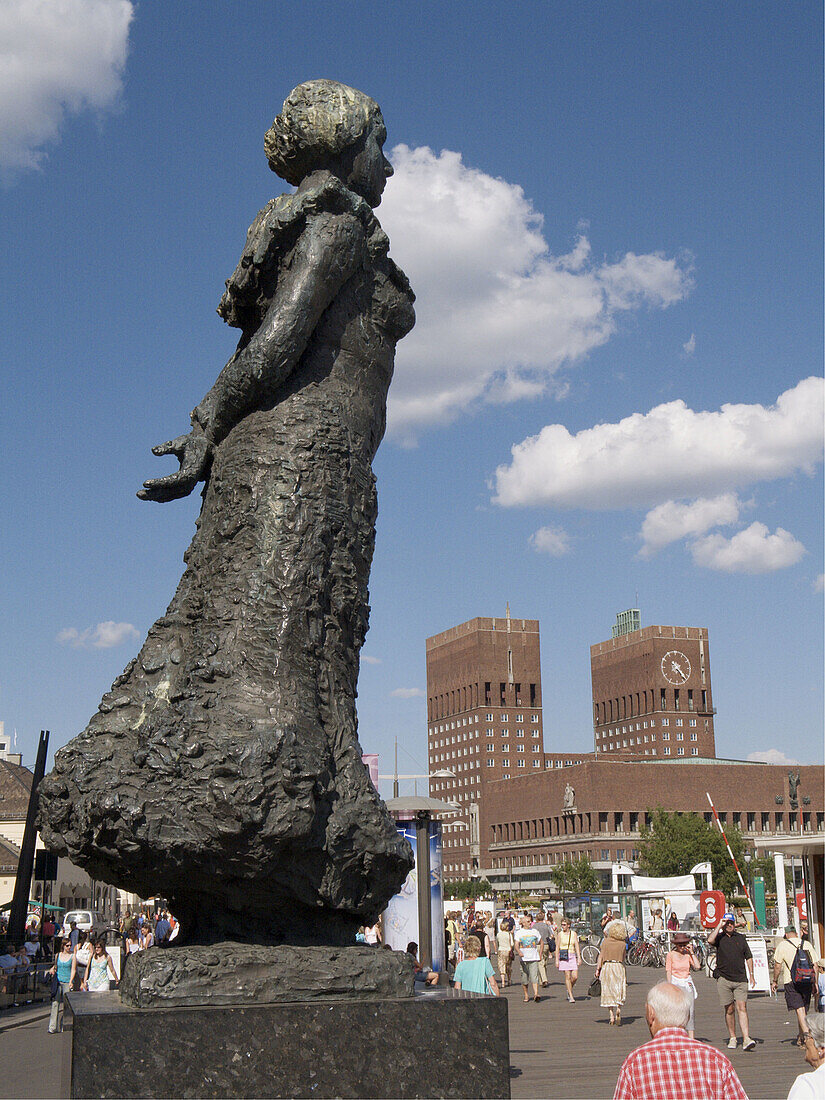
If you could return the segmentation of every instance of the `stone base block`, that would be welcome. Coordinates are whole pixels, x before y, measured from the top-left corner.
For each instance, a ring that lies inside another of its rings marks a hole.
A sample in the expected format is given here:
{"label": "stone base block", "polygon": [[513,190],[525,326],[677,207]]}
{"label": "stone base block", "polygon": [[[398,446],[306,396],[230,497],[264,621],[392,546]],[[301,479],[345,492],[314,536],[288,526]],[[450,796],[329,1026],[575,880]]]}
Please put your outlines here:
{"label": "stone base block", "polygon": [[314,1097],[318,1098],[439,1097],[509,1098],[510,1090],[507,1000],[439,989],[410,998],[138,1009],[122,1005],[117,993],[69,994],[67,1003],[73,1026],[71,1063],[66,1092],[71,1098],[148,1097]]}
{"label": "stone base block", "polygon": [[226,942],[208,946],[177,946],[137,953],[128,958],[120,988],[121,1001],[135,1008],[190,1007],[198,1005],[232,1005],[339,999],[381,999],[389,997],[412,997],[414,987],[412,958],[406,953],[363,946],[332,947],[268,946]]}

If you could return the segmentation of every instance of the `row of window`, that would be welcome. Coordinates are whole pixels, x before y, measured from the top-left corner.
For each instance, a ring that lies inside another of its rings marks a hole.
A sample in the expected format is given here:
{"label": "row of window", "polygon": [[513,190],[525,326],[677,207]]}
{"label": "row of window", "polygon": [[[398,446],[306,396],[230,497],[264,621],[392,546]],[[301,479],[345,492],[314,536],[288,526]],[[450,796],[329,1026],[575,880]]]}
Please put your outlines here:
{"label": "row of window", "polygon": [[[475,709],[481,705],[504,707],[510,705],[536,707],[540,706],[537,684],[529,683],[523,695],[521,683],[500,681],[495,691],[492,682],[484,682],[483,691],[477,682],[428,697],[428,721],[435,721],[461,712]],[[512,664],[512,653],[508,650],[508,661]]]}
{"label": "row of window", "polygon": [[[631,722],[629,726],[622,725],[621,727],[610,728],[596,732],[597,739],[605,739],[622,736],[634,732],[634,724]],[[635,731],[645,730],[649,728],[656,729],[656,720],[646,721],[635,723]],[[660,723],[662,727],[667,727],[671,724],[669,718],[663,718]],[[694,729],[697,725],[697,720],[693,718],[688,720],[688,726]],[[677,718],[674,723],[677,728],[684,726],[683,719]],[[708,728],[708,721],[705,719],[705,727]]]}
{"label": "row of window", "polygon": [[707,690],[701,689],[701,702],[695,699],[693,689],[687,689],[686,700],[680,688],[674,688],[672,694],[668,689],[660,688],[658,698],[658,709],[655,705],[656,699],[655,688],[604,701],[594,704],[594,722],[598,725],[621,720],[653,712],[657,709],[663,711],[697,710],[702,713],[708,712],[708,699]]}

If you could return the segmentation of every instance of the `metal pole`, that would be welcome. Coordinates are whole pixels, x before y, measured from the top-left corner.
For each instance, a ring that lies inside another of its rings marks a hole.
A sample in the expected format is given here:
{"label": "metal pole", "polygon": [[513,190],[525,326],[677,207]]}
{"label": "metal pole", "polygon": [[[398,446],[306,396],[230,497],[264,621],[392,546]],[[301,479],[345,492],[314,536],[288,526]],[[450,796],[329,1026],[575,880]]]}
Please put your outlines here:
{"label": "metal pole", "polygon": [[15,885],[8,926],[8,938],[17,946],[24,938],[37,835],[36,818],[38,804],[37,789],[45,773],[49,736],[49,731],[41,730],[26,819],[15,881]]}
{"label": "metal pole", "polygon": [[761,923],[757,915],[749,892],[732,851],[712,800],[708,792],[706,792],[706,796],[711,807],[715,821],[723,838],[728,854],[734,866],[740,884],[747,899],[751,909],[754,913],[756,925]]}
{"label": "metal pole", "polygon": [[399,798],[398,763],[398,740],[396,734],[394,745],[394,771],[393,794],[393,798]]}
{"label": "metal pole", "polygon": [[420,811],[416,818],[416,853],[418,896],[419,948],[419,961],[422,967],[432,967],[432,922],[430,872],[429,815],[428,811]]}

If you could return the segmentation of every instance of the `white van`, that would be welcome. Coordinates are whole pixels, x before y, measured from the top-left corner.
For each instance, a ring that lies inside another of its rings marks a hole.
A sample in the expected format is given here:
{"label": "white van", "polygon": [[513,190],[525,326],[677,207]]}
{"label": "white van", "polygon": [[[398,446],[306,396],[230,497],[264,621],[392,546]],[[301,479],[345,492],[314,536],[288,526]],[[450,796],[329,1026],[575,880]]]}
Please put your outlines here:
{"label": "white van", "polygon": [[65,915],[63,922],[63,936],[69,935],[71,928],[71,924],[75,923],[78,930],[87,932],[91,937],[95,937],[109,926],[100,913],[88,910],[70,910]]}

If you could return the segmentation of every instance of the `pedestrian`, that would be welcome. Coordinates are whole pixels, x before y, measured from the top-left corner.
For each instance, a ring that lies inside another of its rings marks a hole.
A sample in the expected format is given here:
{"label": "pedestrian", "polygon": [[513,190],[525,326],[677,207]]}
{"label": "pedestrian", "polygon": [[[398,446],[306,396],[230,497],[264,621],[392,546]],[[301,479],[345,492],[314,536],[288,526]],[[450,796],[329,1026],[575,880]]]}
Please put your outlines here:
{"label": "pedestrian", "polygon": [[685,1100],[747,1100],[747,1096],[731,1063],[722,1053],[709,1045],[690,1038],[685,1030],[690,1011],[688,993],[671,983],[663,980],[649,989],[644,1013],[652,1039],[630,1053],[622,1063],[613,1100],[662,1100],[666,1098],[681,1098]]}
{"label": "pedestrian", "polygon": [[533,991],[533,999],[536,1003],[540,1000],[539,991],[539,965],[541,938],[538,933],[531,926],[531,918],[525,914],[520,920],[520,927],[514,934],[515,950],[519,960],[521,973],[521,982],[523,989],[525,1003],[529,1002],[528,984],[532,985]]}
{"label": "pedestrian", "polygon": [[364,931],[365,939],[366,943],[372,946],[378,946],[382,941],[380,926],[377,922],[370,926],[365,926]]}
{"label": "pedestrian", "polygon": [[622,920],[614,920],[604,927],[605,934],[601,946],[596,966],[595,977],[601,981],[601,1006],[609,1009],[609,1025],[621,1026],[621,1008],[626,999],[627,988],[625,959],[627,932],[626,926]]}
{"label": "pedestrian", "polygon": [[825,1093],[825,1016],[821,1013],[813,1013],[808,1018],[810,1033],[806,1042],[805,1059],[815,1072],[802,1072],[795,1080],[786,1100],[821,1100]]}
{"label": "pedestrian", "polygon": [[821,1013],[825,1011],[825,958],[821,958],[817,961],[816,968],[816,994],[817,998],[816,1011]]}
{"label": "pedestrian", "polygon": [[466,940],[464,947],[465,957],[456,967],[454,978],[454,987],[458,990],[464,990],[480,994],[492,993],[495,997],[499,995],[499,989],[495,979],[492,965],[489,958],[480,955],[480,944],[476,935],[469,935]]}
{"label": "pedestrian", "polygon": [[48,1030],[52,1034],[62,1030],[64,1002],[65,995],[69,993],[76,971],[76,961],[70,938],[67,934],[61,939],[58,953],[52,967],[47,973],[52,979],[51,994],[51,1005]]}
{"label": "pedestrian", "polygon": [[[469,930],[468,935],[478,938],[480,945],[480,955],[483,957],[489,957],[491,950],[491,943],[486,929],[485,920],[485,914],[482,912],[477,912],[472,925]],[[466,939],[465,941],[465,955],[466,953]]]}
{"label": "pedestrian", "polygon": [[565,917],[561,923],[561,930],[556,939],[555,961],[557,969],[564,974],[568,1003],[575,1003],[573,989],[578,977],[578,970],[581,963],[581,954],[579,942],[576,932],[572,930],[570,920]]}
{"label": "pedestrian", "polygon": [[77,947],[80,936],[80,932],[77,927],[76,922],[72,921],[70,924],[70,929],[69,936],[73,951]]}
{"label": "pedestrian", "polygon": [[728,911],[708,936],[708,945],[716,947],[716,966],[714,971],[720,1003],[724,1009],[728,1036],[728,1049],[735,1049],[737,1045],[736,1032],[736,1022],[737,1016],[742,1033],[743,1050],[749,1051],[755,1048],[756,1042],[750,1037],[747,1007],[748,989],[755,987],[752,953],[745,937],[735,930],[735,915]]}
{"label": "pedestrian", "polygon": [[76,962],[76,966],[72,980],[72,988],[76,991],[80,989],[81,983],[88,963],[91,956],[91,943],[88,935],[85,931],[80,930],[77,946],[75,947],[74,954]]}
{"label": "pedestrian", "polygon": [[510,981],[514,950],[514,937],[508,926],[510,922],[501,921],[496,938],[497,957],[500,979],[502,987],[509,985]]}
{"label": "pedestrian", "polygon": [[412,941],[407,944],[406,952],[411,958],[413,963],[414,979],[414,983],[421,983],[427,985],[436,985],[438,982],[438,972],[427,967],[423,967],[419,962],[417,956],[418,950],[418,946],[416,942]]}
{"label": "pedestrian", "polygon": [[110,987],[109,983],[110,975],[112,980],[117,981],[117,975],[111,957],[106,951],[105,942],[99,938],[93,945],[91,955],[85,971],[84,977],[81,987],[84,991],[93,992],[108,991]]}
{"label": "pedestrian", "polygon": [[613,912],[612,908],[608,906],[605,913],[601,919],[600,924],[603,931],[608,924],[615,919],[615,915]]}
{"label": "pedestrian", "polygon": [[534,920],[533,927],[539,934],[541,938],[539,965],[539,976],[542,987],[548,987],[547,964],[549,956],[549,946],[552,935],[551,929],[546,920],[544,912],[539,912]]}
{"label": "pedestrian", "polygon": [[165,947],[171,932],[171,925],[165,911],[162,911],[156,925],[154,933],[155,944],[161,947]]}
{"label": "pedestrian", "polygon": [[679,920],[675,912],[672,909],[667,922],[667,927],[669,931],[674,932],[679,929]]}
{"label": "pedestrian", "polygon": [[695,1000],[698,995],[691,974],[692,970],[700,971],[701,965],[697,959],[688,935],[683,932],[677,932],[673,937],[673,946],[666,958],[666,968],[667,980],[686,991],[689,995],[690,1001],[690,1015],[687,1025],[688,1034],[691,1039],[695,1037]]}
{"label": "pedestrian", "polygon": [[794,926],[787,925],[784,937],[775,948],[772,981],[772,990],[776,990],[779,984],[783,986],[787,1009],[796,1014],[798,1029],[797,1045],[803,1047],[808,1032],[807,1015],[814,987],[816,953],[810,941],[797,935]]}

